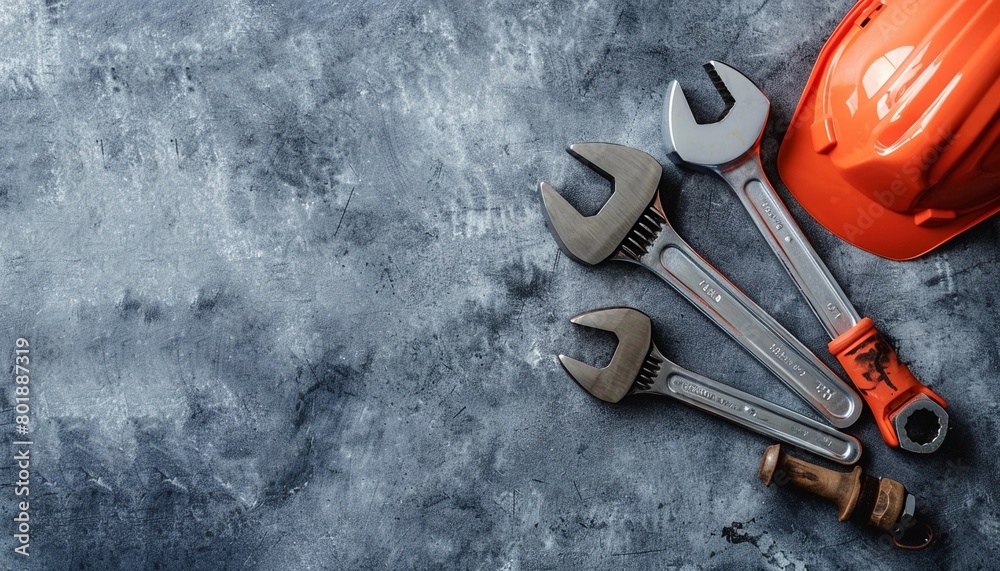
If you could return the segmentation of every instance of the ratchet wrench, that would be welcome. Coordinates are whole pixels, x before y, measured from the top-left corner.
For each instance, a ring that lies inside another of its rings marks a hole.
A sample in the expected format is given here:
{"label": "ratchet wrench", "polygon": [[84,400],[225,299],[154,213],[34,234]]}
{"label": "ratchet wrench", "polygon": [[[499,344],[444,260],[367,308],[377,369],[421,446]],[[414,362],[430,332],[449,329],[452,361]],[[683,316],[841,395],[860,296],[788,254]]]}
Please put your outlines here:
{"label": "ratchet wrench", "polygon": [[651,321],[646,314],[631,308],[615,307],[583,313],[571,319],[572,323],[614,333],[619,341],[610,363],[604,368],[596,368],[564,355],[559,355],[560,362],[573,379],[592,395],[606,402],[617,403],[627,395],[652,394],[671,397],[706,412],[716,415],[743,427],[842,464],[852,464],[858,461],[862,451],[860,442],[855,438],[797,413],[686,369],[665,358],[653,342]]}
{"label": "ratchet wrench", "polygon": [[861,414],[861,401],[857,394],[799,341],[684,242],[668,223],[658,192],[662,174],[662,166],[648,154],[632,148],[606,143],[572,144],[569,153],[612,182],[615,191],[595,216],[583,216],[546,182],[540,184],[543,207],[553,235],[565,253],[582,264],[595,265],[609,259],[625,261],[644,266],[669,284],[719,326],[836,427],[850,426]]}
{"label": "ratchet wrench", "polygon": [[839,360],[873,412],[883,438],[889,445],[916,452],[929,453],[941,447],[948,429],[948,416],[944,400],[917,380],[878,331],[870,317],[862,319],[808,241],[763,172],[760,157],[760,143],[769,112],[769,100],[754,83],[738,71],[720,62],[712,61],[704,66],[726,104],[722,119],[712,124],[697,124],[679,83],[675,79],[668,86],[663,115],[663,135],[669,158],[679,165],[714,174],[728,182],[832,339],[829,349]]}

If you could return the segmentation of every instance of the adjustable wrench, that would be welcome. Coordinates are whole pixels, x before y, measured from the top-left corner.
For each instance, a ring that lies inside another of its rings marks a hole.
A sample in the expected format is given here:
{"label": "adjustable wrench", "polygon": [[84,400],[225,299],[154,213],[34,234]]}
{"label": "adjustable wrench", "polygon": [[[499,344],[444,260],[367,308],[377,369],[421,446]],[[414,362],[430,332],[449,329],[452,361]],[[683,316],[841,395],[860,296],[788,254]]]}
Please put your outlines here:
{"label": "adjustable wrench", "polygon": [[595,265],[609,259],[635,263],[649,269],[669,284],[713,321],[834,425],[840,427],[850,426],[861,414],[861,402],[856,393],[800,342],[685,243],[668,223],[658,192],[662,171],[661,165],[649,155],[636,149],[605,143],[572,144],[569,153],[612,182],[615,192],[595,216],[584,217],[546,182],[539,184],[543,206],[553,236],[568,256],[584,264]]}
{"label": "adjustable wrench", "polygon": [[586,312],[570,319],[575,324],[611,332],[617,336],[619,343],[609,365],[599,369],[564,355],[559,355],[560,362],[573,379],[592,395],[606,402],[616,403],[626,396],[637,394],[653,394],[671,397],[764,435],[801,448],[839,463],[850,464],[857,462],[861,454],[861,444],[857,439],[804,416],[688,370],[666,359],[652,341],[652,326],[648,316],[635,309],[619,307]]}
{"label": "adjustable wrench", "polygon": [[829,349],[840,361],[872,410],[884,439],[889,445],[928,454],[941,446],[949,427],[945,401],[916,379],[877,330],[871,318],[861,318],[799,228],[763,172],[760,159],[760,142],[769,112],[769,100],[753,82],[736,70],[720,62],[710,61],[705,67],[726,104],[722,119],[712,124],[697,124],[678,81],[669,83],[663,114],[663,135],[669,158],[678,165],[715,174],[728,182],[832,339]]}

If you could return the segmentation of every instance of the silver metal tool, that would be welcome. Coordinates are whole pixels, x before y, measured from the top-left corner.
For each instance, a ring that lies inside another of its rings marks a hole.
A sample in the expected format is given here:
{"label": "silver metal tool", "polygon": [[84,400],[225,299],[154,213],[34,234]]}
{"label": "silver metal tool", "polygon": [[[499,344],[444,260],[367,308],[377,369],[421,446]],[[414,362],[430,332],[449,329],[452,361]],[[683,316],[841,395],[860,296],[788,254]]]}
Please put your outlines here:
{"label": "silver metal tool", "polygon": [[551,231],[565,254],[582,263],[593,265],[609,260],[627,261],[646,267],[673,287],[741,345],[835,426],[848,427],[860,416],[861,406],[858,395],[801,343],[685,243],[668,223],[658,192],[663,167],[643,151],[607,143],[572,144],[568,152],[613,183],[614,193],[595,216],[583,216],[546,182],[540,184],[541,197]]}
{"label": "silver metal tool", "polygon": [[[720,62],[712,61],[704,66],[727,106],[718,122],[700,125],[696,122],[679,83],[673,80],[668,86],[663,116],[663,135],[669,158],[679,165],[716,175],[728,182],[834,342],[857,336],[860,344],[878,348],[848,356],[849,347],[839,350],[831,348],[867,399],[886,441],[893,446],[897,436],[900,447],[911,451],[930,452],[941,446],[947,432],[948,416],[943,407],[944,401],[917,381],[897,359],[890,345],[884,342],[869,319],[859,327],[863,320],[806,238],[766,177],[760,161],[760,143],[769,113],[769,101],[762,91],[742,73]],[[915,417],[933,415],[929,428],[918,426],[908,429],[903,426],[916,410],[931,411]],[[889,367],[899,371],[896,385],[906,384],[906,388],[895,386],[885,373]],[[918,439],[910,436],[923,433]]]}
{"label": "silver metal tool", "polygon": [[636,309],[617,307],[586,312],[571,319],[572,323],[615,333],[619,342],[611,361],[606,367],[598,369],[561,354],[559,359],[572,378],[592,395],[604,401],[614,403],[629,395],[652,394],[670,397],[764,435],[843,464],[854,464],[861,456],[861,445],[857,439],[797,413],[688,370],[666,359],[652,341],[652,325],[648,316]]}
{"label": "silver metal tool", "polygon": [[669,84],[663,118],[663,133],[668,156],[675,163],[692,169],[715,174],[729,182],[761,232],[795,281],[828,333],[834,338],[857,324],[860,318],[833,277],[803,235],[764,174],[759,155],[760,140],[769,114],[769,100],[750,80],[729,66],[713,61],[706,68],[727,105],[723,119],[711,124],[697,124],[679,83],[675,80]]}

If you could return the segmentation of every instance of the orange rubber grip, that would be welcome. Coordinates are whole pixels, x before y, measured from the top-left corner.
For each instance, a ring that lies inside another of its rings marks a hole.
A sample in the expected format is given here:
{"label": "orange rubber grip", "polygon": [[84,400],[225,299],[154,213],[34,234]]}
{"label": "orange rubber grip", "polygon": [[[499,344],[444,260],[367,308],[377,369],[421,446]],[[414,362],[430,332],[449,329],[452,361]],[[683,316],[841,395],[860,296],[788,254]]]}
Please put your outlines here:
{"label": "orange rubber grip", "polygon": [[838,359],[854,384],[861,393],[872,412],[885,442],[894,448],[900,444],[891,420],[894,413],[901,407],[919,394],[924,394],[943,407],[948,406],[944,400],[916,379],[904,363],[900,362],[895,351],[878,331],[873,321],[867,317],[829,343],[828,348]]}

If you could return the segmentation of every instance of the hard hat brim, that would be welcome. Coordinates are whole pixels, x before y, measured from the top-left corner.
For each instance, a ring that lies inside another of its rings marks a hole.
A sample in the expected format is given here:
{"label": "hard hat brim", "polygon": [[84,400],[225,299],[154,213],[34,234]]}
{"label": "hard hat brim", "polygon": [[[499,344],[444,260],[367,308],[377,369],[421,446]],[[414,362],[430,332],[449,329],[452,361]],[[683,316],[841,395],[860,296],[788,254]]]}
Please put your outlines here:
{"label": "hard hat brim", "polygon": [[[871,253],[893,260],[907,260],[919,257],[933,250],[957,235],[1000,211],[1000,201],[980,210],[931,226],[921,226],[916,223],[914,215],[892,211],[857,189],[845,180],[828,156],[815,152],[808,128],[791,128],[786,133],[779,151],[778,168],[781,178],[793,196],[811,216],[829,231],[848,243]],[[812,117],[798,117],[798,112],[791,125],[812,125]],[[804,114],[811,114],[812,102],[806,103]]]}

